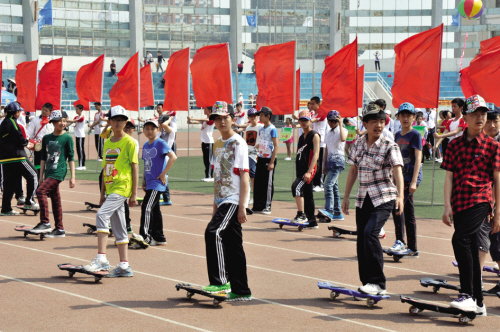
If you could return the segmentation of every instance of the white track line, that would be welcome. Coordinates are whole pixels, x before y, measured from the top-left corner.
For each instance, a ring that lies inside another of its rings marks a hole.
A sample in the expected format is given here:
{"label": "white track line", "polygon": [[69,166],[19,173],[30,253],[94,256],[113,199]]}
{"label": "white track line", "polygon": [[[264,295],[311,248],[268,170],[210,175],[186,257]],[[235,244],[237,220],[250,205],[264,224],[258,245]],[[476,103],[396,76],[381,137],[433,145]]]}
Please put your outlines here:
{"label": "white track line", "polygon": [[71,296],[89,301],[103,305],[112,307],[123,310],[143,316],[155,319],[173,324],[184,327],[199,331],[203,331],[206,332],[211,330],[203,329],[196,327],[165,318],[142,312],[137,310],[107,302],[102,301],[92,298],[69,292],[50,287],[43,285],[31,282],[21,279],[3,275],[0,275],[1,278],[7,279],[11,280],[52,291]]}
{"label": "white track line", "polygon": [[[152,315],[143,312],[109,303],[60,290],[15,278],[10,277],[8,276],[0,275],[0,277],[17,281],[29,284],[43,288],[59,292],[65,294],[70,295],[91,301],[129,311],[142,315],[154,318],[201,331],[208,331],[205,330],[167,319]],[[281,306],[286,308],[305,312],[330,318],[380,330],[394,332],[394,330],[387,329],[385,328],[363,323],[356,321],[322,313],[294,306],[282,304],[280,303],[264,299],[256,298],[252,296],[253,299],[266,303]],[[3,242],[0,242],[2,244],[10,246],[58,256],[83,261],[89,261],[84,259],[43,250],[21,246]],[[140,274],[156,278],[172,281],[179,283],[189,283],[189,282],[173,279],[134,270],[134,273]],[[200,258],[207,259],[203,256],[195,255],[167,250],[171,252],[178,253]],[[153,248],[157,250],[161,248]],[[195,282],[190,284],[196,284]]]}

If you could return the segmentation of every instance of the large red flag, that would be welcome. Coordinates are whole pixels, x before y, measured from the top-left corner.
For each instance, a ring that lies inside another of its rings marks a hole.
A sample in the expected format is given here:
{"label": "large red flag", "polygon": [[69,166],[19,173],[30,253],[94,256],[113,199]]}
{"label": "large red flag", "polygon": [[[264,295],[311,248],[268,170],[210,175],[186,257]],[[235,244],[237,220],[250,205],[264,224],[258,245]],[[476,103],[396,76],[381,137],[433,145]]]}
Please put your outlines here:
{"label": "large red flag", "polygon": [[63,59],[59,58],[48,62],[43,66],[38,75],[39,83],[37,89],[35,108],[40,111],[45,103],[51,103],[54,110],[60,110],[61,106],[62,88],[62,69]]}
{"label": "large red flag", "polygon": [[500,88],[500,82],[498,78],[500,77],[500,47],[483,52],[476,56],[470,63],[468,73],[468,78],[473,89],[474,94],[479,94],[488,102],[500,105],[500,95],[498,92]]}
{"label": "large red flag", "polygon": [[254,55],[255,59],[255,71],[258,90],[257,109],[267,106],[271,108],[274,115],[293,114],[293,108],[297,105],[293,105],[294,88],[293,84],[295,68],[295,41],[285,43],[271,46],[266,46],[260,47]]}
{"label": "large red flag", "polygon": [[439,99],[442,43],[443,33],[443,23],[439,26],[415,35],[406,39],[395,46],[396,59],[395,66],[394,82],[391,90],[393,95],[393,106],[397,108],[404,102],[408,102],[419,108],[437,108]]}
{"label": "large red flag", "polygon": [[296,72],[296,88],[295,103],[295,107],[294,111],[299,110],[300,108],[300,67]]}
{"label": "large red flag", "polygon": [[357,105],[358,109],[363,107],[364,89],[364,65],[357,69],[357,79],[358,89],[357,93],[358,99]]}
{"label": "large red flag", "polygon": [[164,105],[163,108],[168,111],[187,111],[189,108],[189,71],[190,51],[189,47],[174,53],[170,56],[164,77],[165,83],[164,87],[165,95]]}
{"label": "large red flag", "polygon": [[198,49],[190,66],[191,70],[193,90],[196,98],[196,103],[198,107],[206,107],[214,105],[216,101],[223,101],[233,104],[232,91],[232,84],[229,51],[229,47],[227,43],[222,44],[210,45]]}
{"label": "large red flag", "polygon": [[357,79],[358,42],[356,38],[352,43],[346,46],[331,56],[325,58],[325,68],[322,75],[322,81],[321,90],[323,99],[318,115],[325,118],[330,110],[336,110],[344,117],[348,117],[357,116],[358,111],[357,100]]}
{"label": "large red flag", "polygon": [[482,53],[500,47],[500,36],[496,36],[498,37],[491,38],[480,42],[480,46],[481,50]]}
{"label": "large red flag", "polygon": [[21,105],[26,112],[35,112],[36,110],[35,106],[37,85],[37,76],[38,72],[37,68],[38,64],[38,60],[33,61],[23,62],[16,66],[16,72],[15,76],[17,91],[17,100]]}
{"label": "large red flag", "polygon": [[113,86],[109,94],[111,102],[111,107],[119,105],[130,111],[139,111],[140,106],[139,73],[139,57],[138,52],[130,58],[117,75],[118,81]]}
{"label": "large red flag", "polygon": [[102,102],[103,82],[104,67],[105,55],[103,54],[97,58],[97,59],[90,63],[81,67],[78,71],[75,82],[76,86],[76,91],[79,99],[72,104],[75,106],[79,104],[84,105],[84,110],[90,110],[90,102]]}
{"label": "large red flag", "polygon": [[155,102],[154,101],[154,93],[152,77],[151,64],[149,64],[140,69],[140,107],[154,106]]}
{"label": "large red flag", "polygon": [[461,77],[461,86],[463,94],[464,94],[465,98],[469,98],[471,96],[475,94],[474,89],[471,84],[469,80],[469,67],[466,67],[460,71]]}

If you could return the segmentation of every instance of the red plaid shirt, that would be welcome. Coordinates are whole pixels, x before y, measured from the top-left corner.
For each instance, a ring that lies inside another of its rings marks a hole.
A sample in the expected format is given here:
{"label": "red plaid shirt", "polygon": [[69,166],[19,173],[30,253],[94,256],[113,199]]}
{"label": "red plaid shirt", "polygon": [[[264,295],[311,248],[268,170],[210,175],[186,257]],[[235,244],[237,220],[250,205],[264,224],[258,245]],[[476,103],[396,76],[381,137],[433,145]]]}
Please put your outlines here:
{"label": "red plaid shirt", "polygon": [[467,138],[467,129],[465,129],[463,135],[451,141],[448,146],[441,168],[454,173],[453,174],[452,193],[451,200],[452,209],[454,214],[471,207],[479,203],[490,203],[492,206],[492,194],[493,174],[494,170],[500,170],[500,156],[499,152],[500,144],[482,132],[475,138],[469,141]]}

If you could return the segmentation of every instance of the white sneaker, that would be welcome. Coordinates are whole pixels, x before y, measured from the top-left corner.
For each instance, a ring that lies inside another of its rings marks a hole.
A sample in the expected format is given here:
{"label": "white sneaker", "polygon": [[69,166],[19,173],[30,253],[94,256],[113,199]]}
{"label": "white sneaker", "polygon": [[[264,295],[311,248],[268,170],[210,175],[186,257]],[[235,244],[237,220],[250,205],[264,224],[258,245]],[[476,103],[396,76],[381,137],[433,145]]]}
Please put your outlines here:
{"label": "white sneaker", "polygon": [[212,182],[215,180],[212,178],[203,178],[205,179],[201,179],[201,181],[206,182]]}
{"label": "white sneaker", "polygon": [[99,158],[98,161],[101,162],[104,160],[101,158]]}
{"label": "white sneaker", "polygon": [[86,170],[86,167],[84,166],[80,167],[75,168],[75,170]]}
{"label": "white sneaker", "polygon": [[493,265],[493,269],[496,271],[499,271],[499,267],[498,263],[496,263]]}
{"label": "white sneaker", "polygon": [[164,242],[160,242],[156,241],[153,239],[151,239],[151,241],[149,245],[152,246],[164,246],[168,243],[166,241]]}
{"label": "white sneaker", "polygon": [[251,198],[248,203],[250,205],[252,205],[254,201],[253,202],[253,198]]}
{"label": "white sneaker", "polygon": [[292,159],[289,157],[284,158],[285,161],[289,161]]}
{"label": "white sneaker", "polygon": [[365,285],[358,288],[360,292],[367,294],[374,295],[384,295],[386,294],[386,290],[381,288],[379,285],[369,283]]}
{"label": "white sneaker", "polygon": [[386,238],[386,234],[383,228],[381,228],[381,230],[378,236],[379,239],[384,239]]}
{"label": "white sneaker", "polygon": [[319,186],[314,186],[313,188],[313,192],[320,192],[325,190]]}
{"label": "white sneaker", "polygon": [[103,260],[96,258],[94,258],[89,265],[87,265],[83,266],[83,269],[89,272],[96,272],[101,271],[110,270],[110,267],[109,262],[107,259]]}
{"label": "white sneaker", "polygon": [[476,306],[476,312],[477,316],[484,317],[488,316],[487,315],[486,307],[483,302],[483,306],[482,307]]}
{"label": "white sneaker", "polygon": [[477,308],[476,302],[470,295],[466,294],[460,294],[459,297],[450,303],[450,307],[458,309],[465,311],[470,311],[475,312]]}

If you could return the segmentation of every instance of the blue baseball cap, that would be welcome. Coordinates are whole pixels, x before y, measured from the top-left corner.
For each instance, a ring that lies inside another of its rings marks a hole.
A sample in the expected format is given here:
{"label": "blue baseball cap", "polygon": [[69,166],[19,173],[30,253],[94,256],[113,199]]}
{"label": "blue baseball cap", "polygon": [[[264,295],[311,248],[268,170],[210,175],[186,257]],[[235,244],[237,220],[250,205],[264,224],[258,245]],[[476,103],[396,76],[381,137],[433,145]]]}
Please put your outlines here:
{"label": "blue baseball cap", "polygon": [[331,110],[328,114],[327,116],[327,120],[333,120],[340,116],[340,113],[339,112],[335,110]]}
{"label": "blue baseball cap", "polygon": [[406,102],[402,104],[401,104],[399,108],[397,113],[399,114],[401,112],[406,111],[411,113],[412,114],[416,114],[415,108],[413,104]]}
{"label": "blue baseball cap", "polygon": [[254,108],[250,108],[248,111],[247,115],[250,116],[258,115],[258,111]]}
{"label": "blue baseball cap", "polygon": [[23,110],[20,105],[17,101],[16,101],[9,103],[5,108],[5,112],[14,113],[18,112]]}

